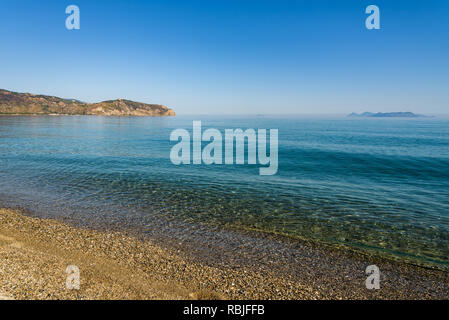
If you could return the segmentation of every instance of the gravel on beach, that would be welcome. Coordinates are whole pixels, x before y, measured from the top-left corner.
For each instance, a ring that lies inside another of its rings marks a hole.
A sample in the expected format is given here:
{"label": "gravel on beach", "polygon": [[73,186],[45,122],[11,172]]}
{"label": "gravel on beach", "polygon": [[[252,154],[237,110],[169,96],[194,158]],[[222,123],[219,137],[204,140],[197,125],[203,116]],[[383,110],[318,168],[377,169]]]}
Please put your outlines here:
{"label": "gravel on beach", "polygon": [[[349,264],[342,265],[348,258],[341,258],[334,252],[324,253],[336,264],[320,263],[318,253],[313,263],[321,267],[307,268],[307,262],[298,268],[304,273],[285,274],[272,270],[259,269],[252,267],[214,266],[190,259],[169,249],[121,232],[108,232],[76,227],[55,220],[34,218],[14,210],[0,208],[0,299],[279,299],[448,299],[449,282],[447,272],[431,270],[415,266],[384,263],[382,277],[389,280],[378,290],[368,290],[365,285],[367,261],[357,259]],[[78,266],[80,273],[80,286],[79,290],[67,288],[66,281],[72,274],[66,273],[68,266]],[[357,269],[352,271],[353,277],[343,276],[335,267]]]}

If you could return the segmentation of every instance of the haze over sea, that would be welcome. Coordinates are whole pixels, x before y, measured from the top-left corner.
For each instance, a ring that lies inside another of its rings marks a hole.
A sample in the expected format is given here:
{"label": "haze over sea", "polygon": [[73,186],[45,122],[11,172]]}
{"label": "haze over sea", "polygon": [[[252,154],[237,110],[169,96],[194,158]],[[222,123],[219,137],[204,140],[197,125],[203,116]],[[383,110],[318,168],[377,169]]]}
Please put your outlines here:
{"label": "haze over sea", "polygon": [[[156,225],[160,219],[240,230],[250,229],[344,246],[447,269],[449,265],[449,118],[390,119],[355,119],[342,117],[270,116],[183,116],[164,118],[139,117],[51,116],[37,117],[1,116],[0,124],[0,205],[5,206],[20,206],[39,216],[77,219],[88,225],[123,222],[138,227]],[[234,128],[279,129],[279,170],[275,176],[259,176],[259,165],[173,165],[170,160],[170,149],[175,143],[169,140],[171,131],[178,128],[192,129],[192,120],[202,120],[203,130],[212,127],[222,131]]]}

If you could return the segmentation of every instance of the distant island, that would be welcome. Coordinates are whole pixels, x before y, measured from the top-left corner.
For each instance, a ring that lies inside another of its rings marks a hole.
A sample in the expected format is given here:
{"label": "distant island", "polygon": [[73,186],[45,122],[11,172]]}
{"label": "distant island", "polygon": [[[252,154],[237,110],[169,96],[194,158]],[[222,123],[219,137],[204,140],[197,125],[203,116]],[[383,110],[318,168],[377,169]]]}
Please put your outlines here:
{"label": "distant island", "polygon": [[352,117],[367,117],[388,118],[397,117],[406,118],[410,118],[427,117],[424,115],[415,114],[411,112],[395,112],[383,113],[379,112],[377,113],[365,112],[360,114],[354,113],[352,113],[347,116]]}
{"label": "distant island", "polygon": [[31,93],[18,93],[0,89],[0,115],[93,115],[116,116],[176,116],[174,111],[162,105],[154,104],[148,104],[121,99],[105,101],[97,103],[87,103],[72,99],[64,99],[52,96],[29,94]]}

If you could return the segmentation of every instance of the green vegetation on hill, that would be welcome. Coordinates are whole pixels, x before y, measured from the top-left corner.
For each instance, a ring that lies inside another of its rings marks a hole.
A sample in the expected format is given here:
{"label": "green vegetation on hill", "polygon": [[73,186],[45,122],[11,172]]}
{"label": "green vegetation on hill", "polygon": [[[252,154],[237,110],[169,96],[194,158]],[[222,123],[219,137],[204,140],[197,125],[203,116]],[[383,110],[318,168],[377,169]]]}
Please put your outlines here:
{"label": "green vegetation on hill", "polygon": [[148,104],[120,99],[100,102],[98,103],[86,103],[76,100],[64,99],[52,96],[41,95],[37,95],[26,93],[18,93],[0,89],[0,114],[7,115],[17,114],[18,115],[48,115],[52,114],[77,115],[97,115],[120,116],[175,116],[175,111],[162,105],[152,104]]}

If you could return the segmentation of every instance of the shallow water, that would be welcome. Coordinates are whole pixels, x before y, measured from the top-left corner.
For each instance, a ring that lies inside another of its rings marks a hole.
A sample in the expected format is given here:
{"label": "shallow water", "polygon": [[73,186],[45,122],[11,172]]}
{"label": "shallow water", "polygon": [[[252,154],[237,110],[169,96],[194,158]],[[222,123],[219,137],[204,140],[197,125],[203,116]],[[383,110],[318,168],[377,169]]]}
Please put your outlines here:
{"label": "shallow water", "polygon": [[[197,224],[266,231],[369,250],[447,268],[449,264],[449,120],[437,118],[407,119],[366,119],[299,117],[217,117],[205,116],[164,118],[68,117],[0,117],[0,202],[6,206],[21,206],[44,216],[57,217],[76,217],[88,224],[104,221],[111,223],[124,221],[138,226],[156,224],[158,218]],[[169,142],[170,131],[177,128],[192,130],[192,120],[201,120],[204,128],[213,127],[223,132],[227,128],[254,128],[279,129],[279,170],[276,176],[259,176],[259,165],[173,165],[168,157],[175,142]]]}

